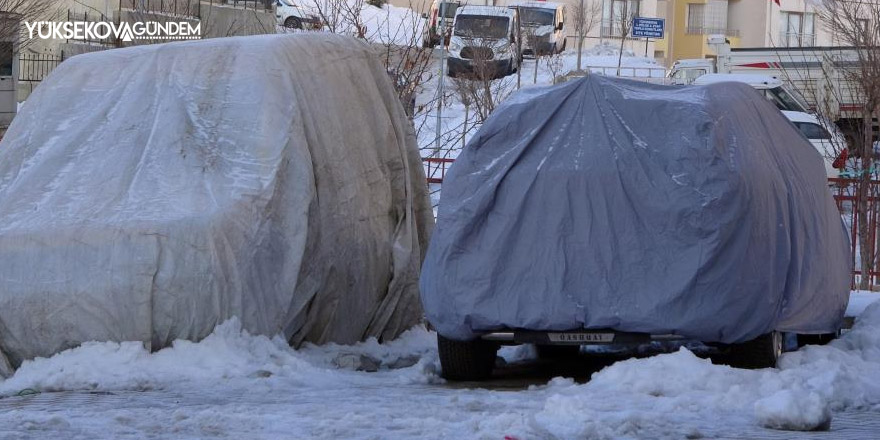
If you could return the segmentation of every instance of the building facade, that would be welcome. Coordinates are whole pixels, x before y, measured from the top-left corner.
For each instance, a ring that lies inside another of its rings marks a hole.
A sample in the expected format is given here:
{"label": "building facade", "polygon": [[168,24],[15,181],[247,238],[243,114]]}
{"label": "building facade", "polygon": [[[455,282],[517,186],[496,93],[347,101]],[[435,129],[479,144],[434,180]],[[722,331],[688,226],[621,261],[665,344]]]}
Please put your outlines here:
{"label": "building facade", "polygon": [[829,33],[822,24],[817,13],[820,3],[815,0],[780,0],[779,5],[773,0],[658,0],[658,15],[666,19],[668,32],[665,39],[657,41],[655,57],[668,66],[678,59],[704,58],[716,55],[707,44],[708,35],[724,35],[733,47],[792,47],[831,46],[836,44],[834,36]]}

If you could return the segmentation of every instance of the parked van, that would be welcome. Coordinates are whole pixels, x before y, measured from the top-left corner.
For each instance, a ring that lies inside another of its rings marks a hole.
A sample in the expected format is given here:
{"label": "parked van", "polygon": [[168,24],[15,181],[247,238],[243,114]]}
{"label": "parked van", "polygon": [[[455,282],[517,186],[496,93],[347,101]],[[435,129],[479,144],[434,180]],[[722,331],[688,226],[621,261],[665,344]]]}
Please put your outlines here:
{"label": "parked van", "polygon": [[453,32],[449,43],[449,56],[447,60],[448,75],[453,77],[463,74],[471,74],[481,78],[495,79],[508,75],[519,69],[520,56],[517,46],[516,33],[517,15],[515,10],[506,7],[494,6],[467,6],[459,7],[455,15]]}
{"label": "parked van", "polygon": [[695,79],[691,84],[698,85],[704,85],[722,82],[739,82],[747,84],[759,91],[769,100],[775,104],[779,110],[788,111],[793,111],[807,113],[810,111],[808,105],[802,97],[795,91],[785,84],[779,79],[773,76],[754,74],[705,74]]}
{"label": "parked van", "polygon": [[444,43],[448,42],[453,26],[456,10],[463,4],[458,1],[444,1],[434,0],[429,13],[422,16],[428,21],[424,29],[423,42],[423,47],[431,48],[441,43],[441,16],[444,22],[443,24],[446,29]]}
{"label": "parked van", "polygon": [[521,26],[522,50],[523,55],[530,55],[537,56],[555,54],[563,51],[566,45],[564,25],[564,17],[565,5],[557,3],[538,1],[526,1],[510,4],[510,8],[517,10]]}

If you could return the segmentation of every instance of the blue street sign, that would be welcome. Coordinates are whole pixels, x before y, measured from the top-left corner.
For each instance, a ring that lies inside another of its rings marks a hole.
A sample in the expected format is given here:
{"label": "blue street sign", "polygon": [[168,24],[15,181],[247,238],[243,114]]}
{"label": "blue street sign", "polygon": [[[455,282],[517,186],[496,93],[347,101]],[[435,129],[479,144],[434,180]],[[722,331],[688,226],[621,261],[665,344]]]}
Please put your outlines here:
{"label": "blue street sign", "polygon": [[632,37],[637,38],[653,38],[662,39],[664,35],[665,21],[664,19],[656,18],[649,18],[635,17],[633,21]]}

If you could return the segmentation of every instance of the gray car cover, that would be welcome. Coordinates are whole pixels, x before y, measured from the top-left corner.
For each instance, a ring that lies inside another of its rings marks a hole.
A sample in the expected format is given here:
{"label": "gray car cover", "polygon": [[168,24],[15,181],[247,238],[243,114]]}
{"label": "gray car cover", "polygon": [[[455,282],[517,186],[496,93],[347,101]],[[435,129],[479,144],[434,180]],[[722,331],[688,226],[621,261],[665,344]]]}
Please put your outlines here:
{"label": "gray car cover", "polygon": [[445,337],[466,340],[481,332],[500,329],[554,330],[597,329],[679,335],[705,341],[729,343],[746,341],[773,330],[814,333],[838,330],[848,299],[850,256],[843,225],[826,183],[822,160],[815,149],[773,105],[744,83],[727,83],[698,87],[669,87],[591,76],[549,88],[521,91],[494,112],[458,158],[444,181],[437,224],[421,274],[421,295],[428,319]]}
{"label": "gray car cover", "polygon": [[417,279],[433,218],[414,134],[385,70],[369,46],[352,38],[323,34],[300,34],[216,39],[129,48],[76,56],[60,64],[25,103],[0,145],[0,349],[13,367],[24,359],[49,355],[87,340],[142,340],[156,350],[179,338],[197,340],[208,335],[217,324],[236,316],[250,333],[285,336],[298,345],[301,341],[350,343],[369,337],[391,338],[422,319]]}

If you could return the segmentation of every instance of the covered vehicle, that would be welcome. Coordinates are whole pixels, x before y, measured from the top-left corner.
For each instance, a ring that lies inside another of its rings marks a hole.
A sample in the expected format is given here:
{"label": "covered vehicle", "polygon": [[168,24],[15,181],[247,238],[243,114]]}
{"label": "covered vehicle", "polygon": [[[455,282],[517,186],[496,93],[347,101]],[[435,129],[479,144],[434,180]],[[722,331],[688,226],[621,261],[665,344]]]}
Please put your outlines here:
{"label": "covered vehicle", "polygon": [[438,219],[421,275],[421,294],[427,317],[438,332],[444,374],[450,378],[482,378],[491,372],[496,343],[578,344],[680,338],[723,344],[742,351],[746,366],[771,366],[783,347],[780,333],[833,334],[841,325],[849,291],[850,253],[841,219],[826,185],[821,156],[772,104],[745,83],[721,83],[704,86],[662,86],[590,75],[549,88],[522,90],[496,110],[463,151],[445,178]]}
{"label": "covered vehicle", "polygon": [[413,131],[384,68],[369,46],[354,39],[325,33],[228,38],[135,47],[76,56],[59,65],[29,98],[0,144],[0,351],[7,371],[27,358],[46,356],[87,341],[142,341],[156,350],[179,338],[197,340],[208,335],[216,325],[235,316],[251,334],[283,335],[296,345],[304,341],[351,343],[368,337],[391,338],[422,319],[417,287],[420,264],[433,220]]}

